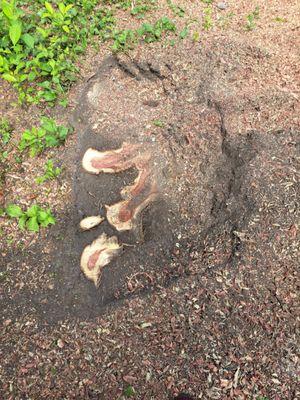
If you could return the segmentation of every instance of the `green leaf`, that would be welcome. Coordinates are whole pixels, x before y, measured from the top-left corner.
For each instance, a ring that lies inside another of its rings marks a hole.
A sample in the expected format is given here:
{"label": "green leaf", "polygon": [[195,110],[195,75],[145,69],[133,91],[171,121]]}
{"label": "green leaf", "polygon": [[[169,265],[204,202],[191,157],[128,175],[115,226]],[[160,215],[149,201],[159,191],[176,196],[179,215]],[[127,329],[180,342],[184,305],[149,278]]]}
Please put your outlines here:
{"label": "green leaf", "polygon": [[36,129],[35,127],[36,131],[36,136],[39,138],[43,138],[46,134],[46,133],[45,129],[41,128]]}
{"label": "green leaf", "polygon": [[48,32],[44,29],[39,27],[36,28],[37,32],[39,32],[41,34],[44,39],[48,36]]}
{"label": "green leaf", "polygon": [[37,219],[37,217],[35,216],[30,218],[29,218],[26,224],[27,227],[29,231],[38,232],[39,230],[39,225]]}
{"label": "green leaf", "polygon": [[192,36],[194,42],[199,42],[200,38],[200,33],[197,31],[196,30],[193,34],[193,38]]}
{"label": "green leaf", "polygon": [[30,207],[26,212],[27,216],[30,217],[37,217],[39,209],[40,208],[36,205],[34,205]]}
{"label": "green leaf", "polygon": [[64,99],[60,100],[59,104],[63,107],[67,107],[68,103],[68,100],[67,99]]}
{"label": "green leaf", "polygon": [[51,135],[46,135],[45,140],[46,146],[49,147],[54,147],[59,145],[59,142],[57,138]]}
{"label": "green leaf", "polygon": [[24,132],[21,139],[24,140],[29,141],[35,138],[35,136],[28,130],[24,131]]}
{"label": "green leaf", "polygon": [[48,217],[48,212],[41,210],[38,213],[38,221],[45,221]]}
{"label": "green leaf", "polygon": [[28,75],[28,80],[29,82],[33,82],[35,80],[36,76],[36,75],[32,70]]}
{"label": "green leaf", "polygon": [[53,226],[56,222],[56,219],[54,217],[51,213],[49,209],[48,212],[48,216],[46,220],[44,221],[48,224],[46,225],[52,224]]}
{"label": "green leaf", "polygon": [[153,121],[153,125],[154,125],[158,127],[163,127],[164,125],[163,121],[159,120],[155,120]]}
{"label": "green leaf", "polygon": [[45,175],[41,176],[36,178],[36,183],[40,184],[44,183],[47,178],[46,179]]}
{"label": "green leaf", "polygon": [[26,80],[27,78],[27,74],[21,74],[19,77],[19,82],[22,82]]}
{"label": "green leaf", "polygon": [[28,48],[32,49],[34,47],[35,41],[34,37],[31,35],[27,33],[22,35],[22,39]]}
{"label": "green leaf", "polygon": [[42,123],[42,127],[49,132],[53,133],[56,132],[57,128],[57,127],[54,120],[50,118],[44,117],[41,119]]}
{"label": "green leaf", "polygon": [[70,4],[66,6],[65,9],[65,13],[67,13],[73,6],[74,5]]}
{"label": "green leaf", "polygon": [[42,151],[42,148],[36,147],[31,147],[29,153],[30,157],[32,157],[32,158],[36,156],[36,155]]}
{"label": "green leaf", "polygon": [[20,22],[18,21],[16,21],[12,23],[9,29],[9,36],[14,46],[15,45],[18,43],[18,42],[21,36],[22,30],[22,26]]}
{"label": "green leaf", "polygon": [[57,96],[55,92],[52,92],[48,91],[43,93],[43,98],[46,100],[44,101],[48,101],[50,102],[56,99]]}
{"label": "green leaf", "polygon": [[22,216],[23,215],[23,211],[22,210],[19,206],[12,204],[11,204],[7,206],[5,210],[7,215],[10,217],[14,218],[18,218]]}
{"label": "green leaf", "polygon": [[4,73],[3,75],[2,73],[2,78],[9,82],[13,83],[17,82],[17,80],[13,75],[8,73]]}
{"label": "green leaf", "polygon": [[180,33],[179,35],[180,39],[184,39],[188,34],[189,32],[189,28],[187,27],[185,27]]}
{"label": "green leaf", "polygon": [[13,8],[12,4],[11,4],[5,0],[2,0],[2,8],[3,12],[8,19],[12,20],[14,17]]}
{"label": "green leaf", "polygon": [[64,4],[63,3],[59,3],[58,6],[60,11],[62,15],[64,15],[66,11],[66,8]]}
{"label": "green leaf", "polygon": [[59,138],[64,141],[66,138],[68,134],[68,130],[69,130],[68,128],[64,126],[60,126],[59,129]]}
{"label": "green leaf", "polygon": [[46,1],[45,3],[45,7],[50,14],[54,14],[54,10],[52,6],[49,2]]}
{"label": "green leaf", "polygon": [[23,215],[19,218],[18,224],[21,230],[24,230],[25,228],[26,223],[27,219],[27,216],[25,214]]}
{"label": "green leaf", "polygon": [[44,220],[40,222],[40,224],[42,227],[46,227],[51,224],[52,225],[54,225],[56,222],[55,218],[51,215],[47,215],[49,216]]}

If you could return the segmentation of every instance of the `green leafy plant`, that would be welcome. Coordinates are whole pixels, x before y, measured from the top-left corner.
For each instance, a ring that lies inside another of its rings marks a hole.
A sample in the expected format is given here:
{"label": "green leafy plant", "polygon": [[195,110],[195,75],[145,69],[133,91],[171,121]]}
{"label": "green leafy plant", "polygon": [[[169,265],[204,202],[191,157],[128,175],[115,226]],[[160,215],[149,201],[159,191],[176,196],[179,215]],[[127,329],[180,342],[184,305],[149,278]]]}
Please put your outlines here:
{"label": "green leafy plant", "polygon": [[9,122],[6,118],[2,118],[1,120],[0,118],[0,139],[2,144],[6,145],[10,141],[12,130],[13,132],[13,128]]}
{"label": "green leafy plant", "polygon": [[[39,0],[29,2],[24,0],[0,0],[0,77],[11,83],[19,93],[19,101],[33,103],[46,102],[53,106],[58,99],[62,105],[66,105],[65,94],[76,78],[78,73],[76,60],[85,50],[90,42],[96,46],[101,42],[107,40],[112,40],[112,51],[126,51],[134,47],[141,38],[148,44],[162,39],[163,34],[169,31],[176,31],[175,25],[165,16],[153,24],[145,24],[139,29],[133,30],[129,29],[121,30],[116,29],[116,22],[114,14],[116,8],[129,9],[131,15],[142,18],[145,13],[156,7],[157,0],[102,0],[99,4],[99,0],[53,0],[49,1]],[[183,16],[184,10],[180,7],[173,4],[170,0],[169,4],[176,15]]]}
{"label": "green leafy plant", "polygon": [[199,42],[200,40],[200,35],[199,31],[194,31],[192,37],[193,41],[195,42]]}
{"label": "green leafy plant", "polygon": [[189,32],[189,27],[186,25],[179,34],[180,39],[184,39],[188,36]]}
{"label": "green leafy plant", "polygon": [[10,2],[5,0],[2,0],[1,4],[2,8],[3,15],[2,20],[4,19],[6,21],[7,29],[8,36],[13,46],[16,46],[20,39],[22,34],[22,24],[21,17],[24,13],[19,9],[17,9],[15,5],[15,1],[11,0]]}
{"label": "green leafy plant", "polygon": [[7,159],[9,152],[9,144],[11,137],[11,133],[13,132],[13,128],[12,126],[6,118],[2,118],[1,120],[0,118],[0,189],[3,182],[4,184],[5,178],[5,174],[8,168],[8,164],[4,161]]}
{"label": "green leafy plant", "polygon": [[5,208],[5,212],[8,217],[18,219],[18,224],[21,230],[26,229],[33,232],[38,232],[41,227],[46,227],[55,224],[56,221],[50,210],[50,209],[45,210],[41,208],[41,207],[37,205],[33,205],[24,212],[19,205],[11,204]]}
{"label": "green leafy plant", "polygon": [[155,24],[145,23],[137,30],[138,34],[146,43],[150,43],[154,42],[159,41],[162,39],[162,35],[167,32],[176,32],[176,25],[167,17],[163,17],[158,20]]}
{"label": "green leafy plant", "polygon": [[131,6],[134,4],[134,5],[135,6],[131,7],[131,11],[130,10],[131,15],[135,16],[139,18],[143,18],[144,17],[146,12],[148,12],[154,8],[156,1],[154,0],[137,0],[133,3],[134,2],[131,2]]}
{"label": "green leafy plant", "polygon": [[163,127],[164,126],[164,122],[160,120],[154,120],[152,121],[153,125],[154,125],[158,127]]}
{"label": "green leafy plant", "polygon": [[26,13],[19,6],[22,2],[15,0],[1,0],[0,5],[0,76],[12,84],[19,91],[19,101],[35,102],[45,101],[51,104],[72,84],[76,77],[77,69],[74,62],[78,55],[82,53],[95,35],[104,40],[109,37],[115,22],[110,10],[97,8],[98,0],[65,0],[61,2],[56,0],[50,2],[38,0],[26,3]]}
{"label": "green leafy plant", "polygon": [[136,393],[135,389],[131,386],[128,386],[124,389],[123,394],[126,398],[128,398],[133,397]]}
{"label": "green leafy plant", "polygon": [[113,41],[112,50],[115,52],[122,51],[126,51],[133,48],[137,42],[138,38],[137,37],[136,31],[130,29],[127,29],[123,30],[118,30],[113,33],[113,37],[114,43]]}
{"label": "green leafy plant", "polygon": [[218,25],[222,28],[228,28],[230,24],[232,19],[235,15],[235,13],[231,12],[228,13],[223,15],[218,18]]}
{"label": "green leafy plant", "polygon": [[178,6],[171,1],[172,0],[167,0],[167,3],[169,7],[172,11],[174,15],[176,15],[180,17],[184,17],[185,13],[185,11],[182,7]]}
{"label": "green leafy plant", "polygon": [[68,127],[62,126],[57,125],[54,120],[46,117],[41,118],[41,126],[31,128],[31,130],[27,130],[23,133],[18,147],[20,151],[28,150],[31,157],[39,154],[46,148],[58,146],[64,143],[67,136],[70,130]]}
{"label": "green leafy plant", "polygon": [[58,177],[61,173],[62,169],[58,167],[54,167],[54,165],[53,160],[48,160],[46,163],[44,173],[43,175],[38,177],[36,180],[37,183],[40,184],[44,183],[45,181],[54,179]]}
{"label": "green leafy plant", "polygon": [[163,35],[167,32],[176,32],[176,25],[167,17],[162,17],[157,21],[153,24],[149,23],[143,23],[140,28],[136,30],[128,29],[116,31],[113,33],[113,37],[114,41],[112,46],[112,50],[116,52],[121,51],[126,51],[133,48],[139,40],[144,40],[144,42],[149,43],[156,42],[161,40]]}
{"label": "green leafy plant", "polygon": [[259,8],[257,5],[255,9],[253,12],[246,16],[247,23],[246,24],[246,29],[249,31],[253,30],[256,26],[256,25],[255,21],[259,19]]}
{"label": "green leafy plant", "polygon": [[212,12],[213,10],[211,6],[207,7],[206,7],[203,12],[204,12],[203,21],[203,27],[205,30],[209,30],[213,27]]}
{"label": "green leafy plant", "polygon": [[286,18],[281,17],[277,16],[279,17],[275,17],[274,21],[276,22],[285,23],[288,21]]}

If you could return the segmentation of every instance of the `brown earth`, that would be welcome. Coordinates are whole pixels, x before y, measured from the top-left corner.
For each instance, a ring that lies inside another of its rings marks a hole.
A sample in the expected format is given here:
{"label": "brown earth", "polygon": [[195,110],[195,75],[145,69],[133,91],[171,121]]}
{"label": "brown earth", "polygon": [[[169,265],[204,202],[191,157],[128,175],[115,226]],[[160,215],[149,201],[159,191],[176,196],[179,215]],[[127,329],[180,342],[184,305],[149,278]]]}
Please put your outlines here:
{"label": "brown earth", "polygon": [[[11,238],[9,242],[3,240],[1,270],[5,279],[1,282],[2,336],[0,380],[0,392],[3,399],[121,399],[128,384],[135,388],[135,399],[167,399],[183,390],[200,399],[296,399],[300,397],[297,381],[299,374],[299,232],[299,57],[296,34],[299,30],[296,5],[273,1],[260,4],[260,17],[254,30],[245,33],[243,16],[253,10],[256,5],[230,4],[227,12],[234,12],[225,28],[217,23],[209,33],[201,31],[200,42],[180,41],[173,47],[157,44],[139,47],[129,55],[111,56],[106,52],[90,57],[83,66],[86,76],[71,92],[72,107],[64,114],[59,108],[53,111],[63,120],[69,118],[76,132],[64,148],[52,153],[65,167],[62,185],[55,181],[42,188],[33,185],[32,180],[45,159],[15,165],[6,173],[5,200],[10,202],[19,199],[26,205],[32,198],[48,202],[58,215],[59,224],[39,236],[21,235],[13,224],[3,219],[3,232]],[[92,147],[102,151],[120,147],[124,141],[151,148],[160,195],[144,212],[136,231],[118,233],[106,222],[89,232],[80,232],[78,224],[82,217],[104,213],[104,205],[119,202],[121,189],[134,181],[137,172],[91,175],[82,170],[81,159],[87,148]],[[81,274],[79,260],[82,250],[103,232],[118,236],[120,242],[125,244],[122,255],[105,267],[98,289]],[[39,110],[30,109],[20,121],[13,112],[17,127],[30,123],[30,115],[38,115]],[[192,1],[187,10],[192,17],[204,9]],[[7,113],[12,100],[3,89],[4,109]],[[214,17],[219,23],[223,13],[214,6]],[[276,16],[287,19],[285,23],[274,22]],[[152,121],[162,121],[157,127]]]}

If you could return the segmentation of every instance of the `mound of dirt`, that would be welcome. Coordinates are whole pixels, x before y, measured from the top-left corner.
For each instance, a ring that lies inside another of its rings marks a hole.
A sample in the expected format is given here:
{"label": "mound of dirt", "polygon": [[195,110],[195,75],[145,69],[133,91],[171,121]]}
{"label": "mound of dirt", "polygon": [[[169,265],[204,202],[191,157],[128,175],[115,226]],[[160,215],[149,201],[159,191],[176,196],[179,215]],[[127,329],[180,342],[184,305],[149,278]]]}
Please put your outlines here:
{"label": "mound of dirt", "polygon": [[[212,269],[222,271],[223,265],[234,265],[242,260],[253,246],[249,234],[259,235],[264,224],[292,227],[296,217],[296,187],[294,182],[282,181],[282,176],[288,177],[296,160],[298,135],[293,120],[287,117],[287,111],[298,107],[295,97],[281,91],[262,79],[265,69],[276,73],[269,55],[258,48],[243,46],[237,42],[218,41],[189,53],[179,46],[162,55],[142,53],[134,60],[124,57],[108,57],[86,84],[78,100],[78,105],[72,119],[78,136],[74,182],[74,202],[70,205],[61,225],[53,229],[48,260],[57,276],[55,290],[30,298],[34,308],[50,319],[62,318],[67,315],[97,315],[107,304],[147,290],[168,285],[181,276],[192,274],[204,276]],[[135,168],[113,174],[90,174],[82,168],[82,159],[89,147],[102,152],[120,148],[124,142],[151,150],[153,171],[160,195],[144,209],[136,229],[118,232],[107,220],[92,230],[83,232],[78,227],[81,219],[93,215],[106,215],[104,206],[119,203],[123,188],[134,183],[139,173]],[[79,272],[81,251],[103,233],[111,236],[116,235],[124,250],[103,269],[101,281],[98,289]],[[267,252],[262,242],[256,251]],[[274,253],[270,259],[277,263],[279,255]],[[36,258],[40,252],[38,248],[31,257]],[[254,86],[259,77],[261,86]]]}

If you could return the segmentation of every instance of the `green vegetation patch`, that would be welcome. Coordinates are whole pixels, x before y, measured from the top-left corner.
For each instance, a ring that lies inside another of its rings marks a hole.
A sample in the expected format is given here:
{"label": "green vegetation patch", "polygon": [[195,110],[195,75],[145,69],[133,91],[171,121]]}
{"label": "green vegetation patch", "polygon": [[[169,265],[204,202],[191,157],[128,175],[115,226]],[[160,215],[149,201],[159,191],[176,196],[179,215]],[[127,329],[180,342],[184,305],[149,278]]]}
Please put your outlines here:
{"label": "green vegetation patch", "polygon": [[46,148],[55,147],[60,145],[64,143],[69,132],[70,132],[70,128],[63,126],[58,126],[52,118],[42,117],[40,127],[33,127],[29,130],[27,130],[23,133],[18,147],[21,152],[28,150],[31,157],[33,157],[43,152]]}
{"label": "green vegetation patch", "polygon": [[115,22],[110,10],[106,8],[98,8],[98,0],[66,0],[62,2],[55,0],[50,2],[38,0],[30,2],[10,0],[0,0],[0,77],[12,83],[19,93],[19,100],[36,103],[42,101],[53,103],[71,84],[75,80],[77,69],[74,62],[79,54],[83,53],[92,37],[96,35],[103,39],[110,37]]}
{"label": "green vegetation patch", "polygon": [[58,167],[55,167],[54,164],[53,160],[48,160],[46,163],[45,167],[44,174],[40,176],[36,179],[36,181],[38,184],[42,184],[47,181],[50,180],[52,180],[58,177],[61,173],[62,169]]}
{"label": "green vegetation patch", "polygon": [[0,141],[1,145],[5,145],[9,143],[13,129],[12,125],[9,122],[6,118],[2,118],[1,120],[0,118]]}
{"label": "green vegetation patch", "polygon": [[51,209],[44,209],[37,205],[33,205],[24,212],[19,205],[11,204],[6,207],[4,211],[7,216],[11,218],[15,218],[18,219],[18,224],[21,230],[26,229],[33,232],[38,232],[41,227],[46,227],[55,224],[56,221],[50,210]]}

